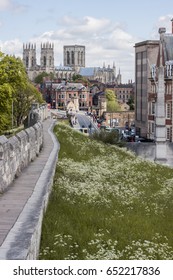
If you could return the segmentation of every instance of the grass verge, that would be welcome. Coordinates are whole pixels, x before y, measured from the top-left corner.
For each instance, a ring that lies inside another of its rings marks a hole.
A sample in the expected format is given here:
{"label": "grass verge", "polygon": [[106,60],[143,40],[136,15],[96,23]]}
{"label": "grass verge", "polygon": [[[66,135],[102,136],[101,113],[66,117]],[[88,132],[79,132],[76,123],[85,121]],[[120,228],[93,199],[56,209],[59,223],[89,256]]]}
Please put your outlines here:
{"label": "grass verge", "polygon": [[127,151],[123,148],[98,142],[78,132],[63,124],[56,125],[54,132],[57,136],[60,143],[60,150],[53,188],[47,210],[43,222],[40,255],[40,259],[53,260],[71,260],[73,259],[104,260],[119,259],[128,260],[135,259],[140,260],[173,259],[173,240],[172,236],[173,228],[173,169],[157,164],[146,161]]}

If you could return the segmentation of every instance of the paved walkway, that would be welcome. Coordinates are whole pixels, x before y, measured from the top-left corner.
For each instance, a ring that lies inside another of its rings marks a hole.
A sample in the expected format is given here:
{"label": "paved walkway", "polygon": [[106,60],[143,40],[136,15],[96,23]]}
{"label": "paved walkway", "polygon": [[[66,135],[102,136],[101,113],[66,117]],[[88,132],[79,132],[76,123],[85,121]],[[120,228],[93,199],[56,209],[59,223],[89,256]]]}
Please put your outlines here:
{"label": "paved walkway", "polygon": [[51,136],[50,129],[53,125],[53,120],[50,118],[43,122],[44,140],[44,146],[41,152],[38,157],[25,168],[17,179],[15,179],[11,186],[7,190],[5,193],[0,196],[0,251],[3,246],[2,246],[8,235],[13,228],[22,211],[27,203],[27,202],[32,195],[35,188],[37,182],[50,156],[54,146],[53,140]]}

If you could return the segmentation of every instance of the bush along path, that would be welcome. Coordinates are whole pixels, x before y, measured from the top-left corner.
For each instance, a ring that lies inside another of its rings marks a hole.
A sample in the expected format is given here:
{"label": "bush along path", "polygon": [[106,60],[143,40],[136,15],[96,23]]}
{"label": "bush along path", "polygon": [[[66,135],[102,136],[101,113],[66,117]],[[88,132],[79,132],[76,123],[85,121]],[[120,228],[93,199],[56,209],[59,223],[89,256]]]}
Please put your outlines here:
{"label": "bush along path", "polygon": [[163,260],[173,259],[173,240],[172,236],[173,228],[173,169],[165,166],[146,161],[125,150],[114,145],[105,144],[92,139],[82,134],[63,124],[56,125],[54,132],[57,136],[60,143],[60,148],[59,159],[55,176],[53,189],[43,223],[42,235],[40,253],[40,259],[51,260],[117,260],[154,260],[158,259]]}

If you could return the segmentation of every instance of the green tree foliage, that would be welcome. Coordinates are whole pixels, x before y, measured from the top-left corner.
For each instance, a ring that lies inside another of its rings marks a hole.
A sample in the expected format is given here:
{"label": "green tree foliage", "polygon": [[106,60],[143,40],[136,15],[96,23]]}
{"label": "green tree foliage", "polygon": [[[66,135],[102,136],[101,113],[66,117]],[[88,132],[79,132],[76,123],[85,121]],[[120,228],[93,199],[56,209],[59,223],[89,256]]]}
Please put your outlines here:
{"label": "green tree foliage", "polygon": [[79,74],[74,74],[73,73],[72,80],[75,82],[80,79],[80,81],[83,77]]}
{"label": "green tree foliage", "polygon": [[130,97],[127,103],[130,107],[130,110],[134,110],[134,98],[132,97]]}
{"label": "green tree foliage", "polygon": [[43,103],[43,100],[41,95],[39,91],[30,83],[28,83],[26,88],[20,90],[19,88],[18,93],[14,102],[14,113],[13,111],[15,122],[16,120],[16,126],[19,126],[23,121],[28,114],[29,111],[31,107],[31,104],[36,102],[41,103]]}
{"label": "green tree foliage", "polygon": [[50,75],[48,73],[44,72],[41,73],[35,77],[34,81],[36,84],[40,84],[43,83],[44,77],[48,77]]}
{"label": "green tree foliage", "polygon": [[32,102],[38,102],[42,99],[39,93],[31,84],[28,79],[26,71],[24,66],[20,58],[16,58],[13,56],[4,55],[1,51],[0,54],[0,132],[1,132],[7,129],[12,128],[13,124],[19,126],[28,113]]}
{"label": "green tree foliage", "polygon": [[109,112],[113,112],[120,111],[121,109],[120,105],[119,105],[114,92],[115,91],[106,89],[105,94],[106,92],[107,106],[107,111]]}
{"label": "green tree foliage", "polygon": [[100,141],[106,144],[116,145],[120,147],[124,147],[125,146],[124,144],[124,140],[123,142],[120,138],[119,132],[115,130],[110,131],[110,132],[102,130],[100,132],[96,132],[91,135],[90,138],[94,139],[98,141]]}

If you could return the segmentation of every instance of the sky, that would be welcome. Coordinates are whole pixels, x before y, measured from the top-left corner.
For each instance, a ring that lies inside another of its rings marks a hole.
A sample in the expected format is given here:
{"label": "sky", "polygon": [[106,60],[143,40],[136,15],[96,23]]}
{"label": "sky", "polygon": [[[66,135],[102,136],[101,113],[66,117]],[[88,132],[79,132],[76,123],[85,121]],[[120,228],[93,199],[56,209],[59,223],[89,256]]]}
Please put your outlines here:
{"label": "sky", "polygon": [[41,43],[47,42],[54,43],[55,66],[63,65],[63,45],[84,45],[86,48],[86,67],[103,66],[104,62],[106,66],[115,64],[117,73],[120,71],[122,75],[122,82],[126,83],[130,80],[134,81],[135,55],[134,45],[139,42],[147,40],[159,39],[158,31],[159,27],[166,27],[166,32],[171,33],[171,20],[173,17],[173,9],[172,0],[147,0],[143,1],[137,0],[73,0],[6,0],[0,0],[0,49],[3,53],[17,56],[22,58],[23,52],[23,44],[30,43],[36,43],[37,53],[37,64],[40,64],[40,49]]}

